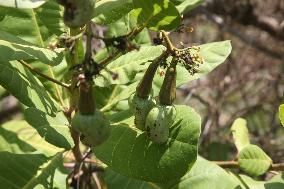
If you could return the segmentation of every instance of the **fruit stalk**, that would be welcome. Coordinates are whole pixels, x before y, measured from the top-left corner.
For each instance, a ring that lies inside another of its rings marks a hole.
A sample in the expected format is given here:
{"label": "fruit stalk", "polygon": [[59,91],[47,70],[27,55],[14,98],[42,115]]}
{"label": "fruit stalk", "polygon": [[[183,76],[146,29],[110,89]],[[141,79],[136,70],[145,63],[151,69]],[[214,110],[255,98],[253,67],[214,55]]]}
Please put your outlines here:
{"label": "fruit stalk", "polygon": [[172,105],[176,97],[176,69],[177,61],[174,57],[169,68],[167,69],[164,81],[160,90],[159,95],[160,104],[163,105]]}
{"label": "fruit stalk", "polygon": [[162,61],[166,58],[165,55],[166,55],[166,51],[165,51],[150,64],[145,73],[141,81],[137,87],[136,89],[136,93],[139,98],[146,99],[149,97],[152,87],[153,77],[154,79],[155,74],[160,63]]}

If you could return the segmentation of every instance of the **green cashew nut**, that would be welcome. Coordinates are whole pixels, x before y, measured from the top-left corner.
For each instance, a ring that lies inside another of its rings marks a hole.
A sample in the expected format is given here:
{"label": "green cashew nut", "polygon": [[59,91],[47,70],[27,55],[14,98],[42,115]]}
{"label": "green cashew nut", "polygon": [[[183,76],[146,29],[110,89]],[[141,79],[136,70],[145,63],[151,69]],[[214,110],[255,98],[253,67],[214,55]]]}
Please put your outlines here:
{"label": "green cashew nut", "polygon": [[97,109],[93,115],[83,115],[77,111],[72,120],[72,125],[73,129],[82,134],[82,142],[87,145],[92,147],[97,146],[101,144],[105,141],[106,141],[110,134],[110,124],[109,120],[105,117],[103,113],[98,110]]}
{"label": "green cashew nut", "polygon": [[135,118],[134,120],[135,126],[139,129],[143,131],[147,128],[145,128],[145,123],[147,115],[152,108],[156,105],[156,101],[150,96],[146,99],[143,99],[137,96],[135,92],[134,94],[131,95],[129,102],[130,102],[129,105],[132,110],[134,113]]}
{"label": "green cashew nut", "polygon": [[167,141],[169,137],[169,129],[173,123],[175,118],[176,112],[175,108],[172,106],[158,106],[151,109],[151,110],[148,114],[146,119],[146,123],[145,123],[147,134],[150,139],[151,140],[156,143],[163,143]]}

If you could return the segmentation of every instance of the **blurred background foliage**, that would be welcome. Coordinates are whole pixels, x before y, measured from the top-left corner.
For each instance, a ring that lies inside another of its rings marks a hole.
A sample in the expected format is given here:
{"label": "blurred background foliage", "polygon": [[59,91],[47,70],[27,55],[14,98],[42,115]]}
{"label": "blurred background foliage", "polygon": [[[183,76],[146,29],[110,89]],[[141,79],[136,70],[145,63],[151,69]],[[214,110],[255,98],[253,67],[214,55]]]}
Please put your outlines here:
{"label": "blurred background foliage", "polygon": [[[184,29],[180,32],[173,32],[170,36],[178,47],[181,40],[185,46],[195,45],[228,39],[232,41],[233,51],[226,64],[223,64],[208,75],[200,79],[189,83],[179,88],[178,93],[177,104],[186,104],[195,108],[202,116],[202,133],[200,143],[199,153],[206,158],[210,160],[230,160],[235,158],[237,152],[233,144],[232,138],[230,134],[230,126],[236,118],[241,117],[247,119],[252,143],[259,145],[268,153],[275,163],[280,162],[284,162],[284,130],[278,118],[278,108],[281,101],[284,88],[284,0],[206,0],[201,6],[186,14],[183,19]],[[21,117],[21,108],[15,98],[10,95],[0,86],[0,122],[2,123],[16,117]],[[104,33],[108,30],[104,27],[96,27],[97,33]],[[103,48],[99,40],[94,45],[96,50]],[[152,38],[156,36],[156,33],[151,33]],[[192,27],[194,31],[190,31]]]}

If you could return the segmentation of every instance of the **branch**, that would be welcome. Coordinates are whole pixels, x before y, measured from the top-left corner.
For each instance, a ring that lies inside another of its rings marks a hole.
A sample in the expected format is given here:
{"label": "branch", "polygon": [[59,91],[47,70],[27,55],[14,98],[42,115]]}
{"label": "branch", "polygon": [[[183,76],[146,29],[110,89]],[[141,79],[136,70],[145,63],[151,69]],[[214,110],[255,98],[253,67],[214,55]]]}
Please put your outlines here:
{"label": "branch", "polygon": [[57,80],[42,73],[34,68],[30,65],[24,61],[22,60],[17,61],[27,68],[32,72],[35,73],[40,76],[52,82],[68,89],[70,89],[70,85],[68,84],[66,84]]}
{"label": "branch", "polygon": [[[214,163],[223,168],[235,169],[239,169],[240,168],[238,162],[236,161],[212,161],[212,163]],[[271,168],[270,166],[269,171],[284,171],[284,163],[278,163],[276,164],[271,164]]]}

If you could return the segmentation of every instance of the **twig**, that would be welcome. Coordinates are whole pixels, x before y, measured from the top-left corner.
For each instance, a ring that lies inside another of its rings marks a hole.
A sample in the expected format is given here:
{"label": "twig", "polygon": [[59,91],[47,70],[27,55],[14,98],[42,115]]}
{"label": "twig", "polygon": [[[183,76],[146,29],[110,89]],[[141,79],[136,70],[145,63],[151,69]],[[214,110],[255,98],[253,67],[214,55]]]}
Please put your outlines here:
{"label": "twig", "polygon": [[24,61],[22,60],[17,61],[27,68],[32,72],[37,74],[42,77],[52,82],[68,89],[70,89],[70,85],[68,84],[66,84],[57,80],[42,73],[34,68],[30,65]]}
{"label": "twig", "polygon": [[175,50],[175,48],[169,38],[166,32],[162,30],[161,33],[164,40],[166,44],[167,50],[170,52],[168,53],[175,54],[174,48]]}
{"label": "twig", "polygon": [[[240,167],[237,161],[213,161],[211,162],[215,163],[219,166],[223,168],[235,169],[239,169]],[[270,169],[269,167],[269,171],[284,171],[284,163],[278,163],[276,164],[271,164]]]}

